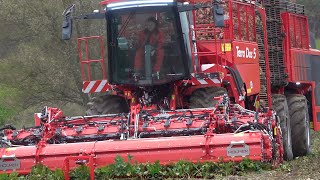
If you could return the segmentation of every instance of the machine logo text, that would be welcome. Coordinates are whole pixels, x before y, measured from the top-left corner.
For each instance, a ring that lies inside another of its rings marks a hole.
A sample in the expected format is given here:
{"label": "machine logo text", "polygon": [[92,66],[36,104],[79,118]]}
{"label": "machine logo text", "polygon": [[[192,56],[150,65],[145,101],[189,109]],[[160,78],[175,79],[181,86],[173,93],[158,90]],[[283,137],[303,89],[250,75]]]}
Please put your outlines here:
{"label": "machine logo text", "polygon": [[244,49],[242,49],[238,46],[236,46],[236,56],[239,58],[243,58],[256,59],[257,55],[256,50],[256,48],[253,48],[251,51],[251,49],[247,47]]}

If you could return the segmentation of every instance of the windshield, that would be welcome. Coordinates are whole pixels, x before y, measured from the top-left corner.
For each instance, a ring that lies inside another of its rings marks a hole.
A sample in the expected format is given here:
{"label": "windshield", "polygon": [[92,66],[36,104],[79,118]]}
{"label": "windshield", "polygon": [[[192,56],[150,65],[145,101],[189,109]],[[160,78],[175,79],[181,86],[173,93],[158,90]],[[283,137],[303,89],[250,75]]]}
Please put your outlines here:
{"label": "windshield", "polygon": [[172,6],[166,7],[145,7],[114,10],[107,13],[108,22],[109,60],[109,72],[111,84],[128,84],[142,86],[146,85],[163,84],[186,78],[187,63],[186,65],[183,60],[187,62],[184,51],[181,47],[182,42],[181,27],[177,25],[179,21],[178,22]]}

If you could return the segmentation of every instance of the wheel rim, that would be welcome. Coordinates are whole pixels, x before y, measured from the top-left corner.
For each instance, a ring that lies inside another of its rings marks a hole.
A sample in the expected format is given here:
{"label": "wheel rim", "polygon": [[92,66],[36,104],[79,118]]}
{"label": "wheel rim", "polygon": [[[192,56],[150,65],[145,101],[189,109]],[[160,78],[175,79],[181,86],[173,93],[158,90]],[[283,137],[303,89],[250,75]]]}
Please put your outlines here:
{"label": "wheel rim", "polygon": [[307,147],[307,151],[309,148],[311,143],[310,142],[310,124],[308,118],[307,120],[307,115],[305,112],[305,119],[306,127],[306,131],[307,145],[306,143]]}
{"label": "wheel rim", "polygon": [[287,133],[287,144],[290,149],[291,147],[291,128],[289,123],[289,119],[287,117],[286,119]]}

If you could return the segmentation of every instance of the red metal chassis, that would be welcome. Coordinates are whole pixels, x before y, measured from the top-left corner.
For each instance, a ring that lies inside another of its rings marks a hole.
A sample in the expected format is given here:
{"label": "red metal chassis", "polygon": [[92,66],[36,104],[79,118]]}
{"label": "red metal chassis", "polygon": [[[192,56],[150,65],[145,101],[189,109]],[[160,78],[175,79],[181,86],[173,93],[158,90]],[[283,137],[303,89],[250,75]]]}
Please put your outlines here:
{"label": "red metal chassis", "polygon": [[[219,162],[234,161],[240,161],[244,158],[265,162],[272,162],[276,165],[282,162],[282,154],[281,131],[274,114],[270,111],[266,113],[257,113],[243,109],[240,105],[233,105],[226,103],[226,99],[221,97],[220,102],[216,107],[203,109],[195,109],[161,112],[149,111],[148,117],[142,115],[146,112],[137,107],[131,112],[131,116],[136,113],[140,115],[133,118],[124,130],[120,127],[128,120],[127,116],[118,115],[90,116],[66,118],[60,109],[48,108],[46,118],[42,118],[40,138],[36,145],[24,146],[14,146],[0,149],[2,173],[10,173],[15,171],[21,174],[28,174],[35,164],[42,164],[53,170],[57,168],[63,169],[68,180],[68,171],[80,164],[84,164],[90,167],[92,178],[94,168],[101,167],[113,163],[115,157],[119,155],[125,158],[129,155],[133,156],[133,160],[142,163],[160,160],[161,164],[170,164],[182,160],[194,162],[211,161]],[[17,131],[8,129],[4,131],[6,138],[12,142],[16,140],[23,140],[35,134],[38,129],[36,127]],[[67,139],[85,137],[93,134],[100,136],[117,134],[116,138],[97,141],[87,140],[80,142],[66,142],[62,143],[57,141],[58,137],[63,137]],[[265,129],[259,129],[254,124],[266,127]],[[196,133],[195,129],[201,129],[203,133]],[[175,131],[179,134],[170,133]]]}

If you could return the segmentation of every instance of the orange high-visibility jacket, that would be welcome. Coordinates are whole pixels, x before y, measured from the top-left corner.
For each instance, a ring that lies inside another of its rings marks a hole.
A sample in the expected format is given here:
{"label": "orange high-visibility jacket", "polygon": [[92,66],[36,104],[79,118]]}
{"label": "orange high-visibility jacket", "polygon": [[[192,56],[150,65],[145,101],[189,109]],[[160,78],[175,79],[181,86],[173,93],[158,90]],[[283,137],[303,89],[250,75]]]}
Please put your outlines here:
{"label": "orange high-visibility jacket", "polygon": [[[145,68],[143,66],[145,46],[146,44],[150,44],[151,46],[155,47],[155,57],[152,59],[153,63],[153,71],[159,72],[163,61],[164,55],[163,45],[164,41],[164,35],[163,33],[159,31],[154,31],[150,33],[146,29],[139,34],[139,41],[137,51],[136,53],[134,66],[135,70],[141,70]],[[149,42],[147,42],[148,40],[148,36],[149,38]]]}

